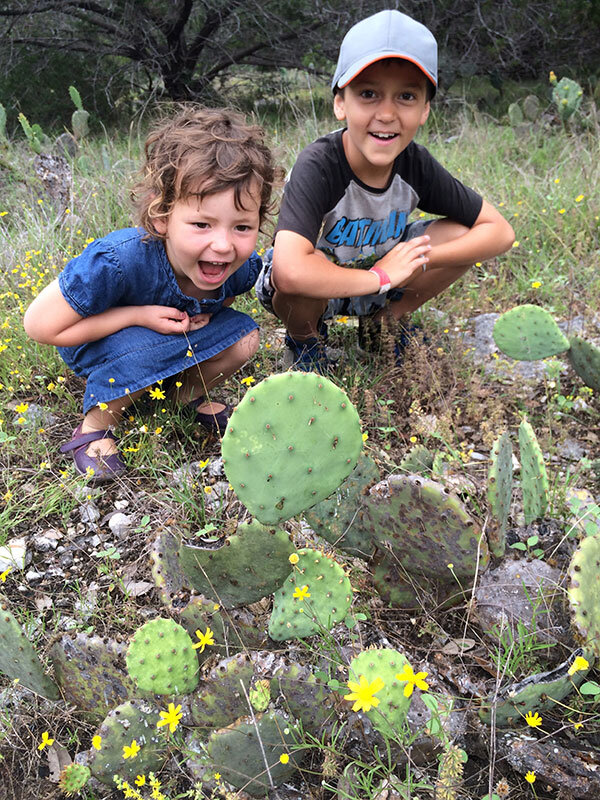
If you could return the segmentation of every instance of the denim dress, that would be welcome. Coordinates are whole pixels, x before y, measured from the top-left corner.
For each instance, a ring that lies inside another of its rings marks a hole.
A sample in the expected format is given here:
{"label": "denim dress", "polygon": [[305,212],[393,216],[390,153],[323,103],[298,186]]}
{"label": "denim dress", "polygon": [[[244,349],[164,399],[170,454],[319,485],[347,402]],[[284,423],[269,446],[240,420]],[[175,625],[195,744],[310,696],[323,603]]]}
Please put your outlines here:
{"label": "denim dress", "polygon": [[259,326],[247,315],[223,305],[224,300],[246,292],[253,287],[262,265],[260,257],[255,253],[219,288],[219,297],[201,300],[185,295],[180,288],[166,254],[163,242],[152,238],[144,239],[146,232],[138,227],[114,232],[90,244],[82,253],[67,264],[58,279],[61,292],[68,304],[82,317],[89,317],[116,306],[145,305],[161,305],[174,307],[191,315],[211,314],[210,322],[202,328],[182,334],[163,334],[141,326],[124,328],[99,340],[69,347],[59,347],[58,351],[65,362],[76,374],[87,379],[84,401],[84,414],[101,402],[108,402],[147,387],[159,380],[169,378],[222,352]]}

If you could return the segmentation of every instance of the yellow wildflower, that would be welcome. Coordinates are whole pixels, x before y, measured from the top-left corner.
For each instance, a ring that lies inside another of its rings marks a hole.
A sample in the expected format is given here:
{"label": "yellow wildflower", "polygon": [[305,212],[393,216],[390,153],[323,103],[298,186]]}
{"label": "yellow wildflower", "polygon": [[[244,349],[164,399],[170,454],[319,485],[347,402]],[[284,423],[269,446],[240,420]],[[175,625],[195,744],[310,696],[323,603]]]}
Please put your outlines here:
{"label": "yellow wildflower", "polygon": [[542,725],[542,719],[540,715],[536,712],[529,711],[525,716],[525,721],[529,726],[534,728],[538,727]]}
{"label": "yellow wildflower", "polygon": [[133,739],[130,746],[127,745],[123,746],[123,759],[134,758],[136,757],[141,748],[137,743],[135,739]]}
{"label": "yellow wildflower", "polygon": [[428,691],[429,685],[424,679],[429,674],[426,672],[419,672],[415,674],[410,664],[406,663],[401,672],[395,675],[396,680],[407,682],[403,692],[405,697],[410,697],[412,694],[415,686],[422,691]]}
{"label": "yellow wildflower", "polygon": [[373,696],[383,688],[385,684],[381,677],[377,676],[374,680],[369,683],[364,675],[359,675],[359,683],[352,681],[348,681],[347,686],[352,692],[342,698],[348,701],[355,701],[352,710],[355,711],[363,710],[367,712],[373,707],[379,705],[379,699]]}
{"label": "yellow wildflower", "polygon": [[528,771],[525,775],[525,779],[528,783],[532,784],[536,781],[536,776],[534,771]]}
{"label": "yellow wildflower", "polygon": [[195,631],[199,641],[193,645],[193,649],[199,649],[202,654],[206,646],[214,645],[214,635],[210,627],[207,627],[206,632],[202,633],[199,629]]}
{"label": "yellow wildflower", "polygon": [[171,702],[168,705],[168,710],[160,712],[161,721],[157,722],[157,728],[159,728],[168,725],[171,733],[175,731],[182,717],[181,706],[180,704],[176,706]]}
{"label": "yellow wildflower", "polygon": [[311,593],[308,590],[308,585],[305,585],[301,587],[296,587],[292,595],[294,599],[303,600],[307,598],[311,597]]}
{"label": "yellow wildflower", "polygon": [[41,751],[47,746],[51,746],[54,742],[54,738],[50,738],[48,731],[43,731],[42,738],[40,743],[38,746],[38,750]]}
{"label": "yellow wildflower", "polygon": [[589,668],[589,663],[584,657],[580,656],[576,656],[573,662],[568,671],[569,677],[579,671],[585,670]]}

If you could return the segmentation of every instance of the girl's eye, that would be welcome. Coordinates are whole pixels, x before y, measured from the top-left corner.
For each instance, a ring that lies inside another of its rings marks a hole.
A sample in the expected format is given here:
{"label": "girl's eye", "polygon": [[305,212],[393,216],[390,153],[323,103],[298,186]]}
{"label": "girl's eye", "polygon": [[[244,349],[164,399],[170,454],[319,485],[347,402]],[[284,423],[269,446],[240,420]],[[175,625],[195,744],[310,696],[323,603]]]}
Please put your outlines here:
{"label": "girl's eye", "polygon": [[251,230],[251,226],[247,225],[237,225],[236,228],[237,231],[242,232],[246,232],[250,230]]}
{"label": "girl's eye", "polygon": [[208,223],[202,222],[196,222],[192,224],[198,228],[203,230],[208,228],[209,227]]}

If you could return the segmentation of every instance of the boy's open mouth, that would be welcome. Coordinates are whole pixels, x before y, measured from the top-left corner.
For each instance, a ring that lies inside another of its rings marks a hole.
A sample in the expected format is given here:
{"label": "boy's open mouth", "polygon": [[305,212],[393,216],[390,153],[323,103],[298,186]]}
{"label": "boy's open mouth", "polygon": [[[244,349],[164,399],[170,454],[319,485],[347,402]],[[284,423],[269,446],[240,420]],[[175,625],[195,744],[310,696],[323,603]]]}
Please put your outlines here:
{"label": "boy's open mouth", "polygon": [[209,283],[219,283],[223,281],[225,277],[230,264],[229,262],[221,262],[199,261],[198,264],[203,279]]}
{"label": "boy's open mouth", "polygon": [[398,137],[399,133],[370,132],[370,135],[380,141],[390,141]]}

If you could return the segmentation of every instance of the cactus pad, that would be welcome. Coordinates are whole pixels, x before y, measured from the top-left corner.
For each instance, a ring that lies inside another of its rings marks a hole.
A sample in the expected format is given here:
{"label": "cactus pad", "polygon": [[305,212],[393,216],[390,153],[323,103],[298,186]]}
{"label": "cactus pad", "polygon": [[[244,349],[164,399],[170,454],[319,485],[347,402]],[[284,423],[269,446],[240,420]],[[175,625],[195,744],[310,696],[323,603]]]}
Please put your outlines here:
{"label": "cactus pad", "polygon": [[559,354],[569,349],[569,340],[563,334],[550,313],[544,309],[534,305],[526,304],[514,308],[506,312],[499,317],[494,325],[493,336],[496,344],[501,351],[513,359],[527,361],[537,360]]}
{"label": "cactus pad", "polygon": [[352,471],[362,447],[362,437],[357,413],[344,392],[327,379],[313,373],[288,372],[269,377],[248,391],[233,413],[222,441],[223,460],[227,476],[239,498],[256,518],[266,524],[273,524],[290,518],[328,497]]}
{"label": "cactus pad", "polygon": [[241,684],[249,691],[254,673],[253,664],[247,655],[240,653],[235,656],[224,659],[211,670],[203,687],[199,688],[190,699],[190,708],[193,724],[204,729],[225,727],[233,723],[238,718],[248,713],[248,705]]}
{"label": "cactus pad", "polygon": [[417,444],[406,453],[399,464],[400,468],[403,472],[422,475],[430,472],[432,468],[434,460],[434,454],[428,448],[423,445]]}
{"label": "cactus pad", "polygon": [[90,769],[82,764],[76,763],[71,763],[62,770],[59,777],[59,787],[64,794],[69,797],[79,793],[86,785],[91,774]]}
{"label": "cactus pad", "polygon": [[280,529],[268,528],[254,521],[239,525],[235,534],[228,537],[226,543],[217,550],[182,545],[180,549],[180,563],[185,574],[195,590],[216,601],[226,608],[252,603],[274,592],[289,573],[289,556],[295,550],[288,534]]}
{"label": "cactus pad", "polygon": [[125,645],[106,639],[81,633],[62,636],[53,646],[50,652],[56,678],[66,700],[81,710],[103,718],[114,707],[136,694],[135,685],[132,679],[126,674],[124,661]]}
{"label": "cactus pad", "polygon": [[18,679],[23,685],[40,695],[51,700],[57,700],[60,696],[57,686],[50,678],[45,675],[43,666],[36,653],[33,646],[9,609],[8,604],[4,597],[0,596],[0,671],[12,679]]}
{"label": "cactus pad", "polygon": [[310,668],[296,663],[287,663],[275,671],[272,682],[273,694],[277,691],[284,708],[294,717],[302,722],[302,729],[318,737],[330,729],[337,723],[337,716],[335,712],[335,695],[325,684],[315,677]]}
{"label": "cactus pad", "polygon": [[[207,751],[215,771],[219,772],[224,780],[254,796],[264,797],[271,786],[270,778],[274,786],[278,786],[289,778],[298,769],[301,758],[298,751],[290,752],[289,747],[295,744],[291,722],[281,714],[274,712],[256,715],[255,721],[249,718],[242,718],[233,725],[213,733],[206,746]],[[288,754],[289,760],[287,764],[282,764],[279,757],[283,754]]]}
{"label": "cactus pad", "polygon": [[179,541],[170,531],[162,531],[157,537],[152,546],[150,555],[152,576],[164,605],[170,605],[174,597],[184,589],[186,582],[179,560]]}
{"label": "cactus pad", "polygon": [[600,348],[589,342],[577,336],[573,336],[570,340],[569,360],[573,369],[585,384],[596,391],[600,391]]}
{"label": "cactus pad", "polygon": [[[101,725],[97,733],[101,738],[100,750],[91,750],[89,763],[92,775],[104,784],[114,787],[113,776],[117,773],[121,779],[132,780],[136,775],[158,770],[165,758],[167,739],[157,726],[160,719],[159,709],[146,701],[132,700],[124,703],[112,710]],[[123,748],[131,746],[134,739],[140,750],[134,757],[125,758]]]}
{"label": "cactus pad", "polygon": [[[460,501],[440,484],[420,476],[395,474],[371,488],[365,513],[369,517],[371,533],[381,553],[386,556],[386,561],[396,563],[398,572],[414,577],[417,584],[424,578],[449,587],[458,592],[469,588],[469,582],[479,568],[485,568],[489,560],[487,545],[478,526],[468,513]],[[447,564],[453,564],[451,573]]]}
{"label": "cactus pad", "polygon": [[375,461],[365,454],[361,453],[357,464],[353,471],[331,496],[316,505],[305,513],[305,519],[315,532],[331,543],[359,558],[368,559],[373,553],[371,537],[362,524],[361,507],[364,501],[365,491],[372,484],[380,480],[380,473]]}
{"label": "cactus pad", "polygon": [[584,489],[569,488],[566,493],[565,498],[565,502],[573,517],[567,521],[569,528],[568,532],[573,529],[577,530],[582,536],[590,536],[600,532],[600,505],[596,503],[592,494],[588,491]]}
{"label": "cactus pad", "polygon": [[558,113],[564,123],[576,112],[581,104],[583,95],[583,89],[577,82],[564,76],[560,81],[553,86],[552,93],[553,100],[556,105]]}
{"label": "cactus pad", "polygon": [[377,730],[385,736],[396,739],[399,735],[411,702],[411,698],[404,695],[406,681],[400,681],[395,677],[404,667],[408,662],[404,655],[392,649],[368,649],[361,653],[350,662],[349,669],[349,680],[358,683],[362,674],[369,684],[378,677],[383,681],[383,688],[374,695],[379,701],[378,705],[365,712]]}
{"label": "cactus pad", "polygon": [[583,650],[578,650],[567,660],[551,671],[532,675],[520,682],[509,685],[487,698],[478,714],[484,723],[492,724],[492,709],[495,708],[495,724],[500,727],[523,724],[523,718],[530,711],[543,711],[553,708],[577,687],[581,685],[585,677],[593,665],[593,659],[589,656],[590,667],[576,672],[572,675],[567,674],[576,657],[583,655]]}
{"label": "cactus pad", "polygon": [[584,538],[580,543],[573,555],[569,569],[569,582],[568,595],[573,617],[574,626],[585,647],[590,650],[596,655],[600,655],[600,533]]}
{"label": "cactus pad", "polygon": [[302,638],[332,628],[334,624],[345,618],[352,601],[352,588],[342,566],[319,551],[308,549],[296,551],[299,559],[283,586],[275,593],[272,613],[269,623],[269,636],[277,642],[293,638]]}
{"label": "cactus pad", "polygon": [[493,554],[497,557],[504,555],[513,484],[512,465],[512,449],[508,433],[504,432],[495,441],[492,447],[488,472],[487,499],[495,522],[488,532],[488,543]]}
{"label": "cactus pad", "polygon": [[172,620],[157,618],[146,623],[135,632],[129,645],[126,656],[127,670],[140,689],[163,695],[186,694],[194,690],[198,683],[198,661],[191,638],[184,628]]}
{"label": "cactus pad", "polygon": [[521,484],[523,499],[523,507],[526,525],[537,519],[542,518],[546,511],[548,502],[549,483],[542,453],[533,428],[527,420],[523,419],[519,427],[519,440],[521,467]]}

